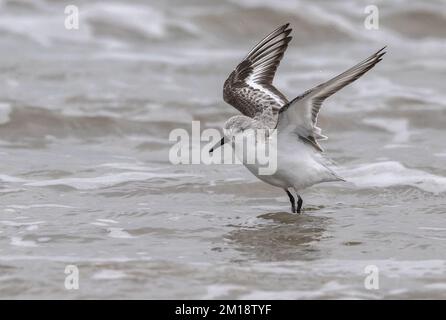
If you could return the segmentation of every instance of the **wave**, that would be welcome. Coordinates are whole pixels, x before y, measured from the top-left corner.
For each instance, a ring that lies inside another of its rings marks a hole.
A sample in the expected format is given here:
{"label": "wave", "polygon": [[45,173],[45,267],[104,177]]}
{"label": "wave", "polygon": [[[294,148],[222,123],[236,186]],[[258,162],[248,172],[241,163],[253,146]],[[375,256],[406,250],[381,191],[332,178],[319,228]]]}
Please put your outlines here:
{"label": "wave", "polygon": [[[144,166],[140,164],[118,163],[106,163],[91,168],[89,171],[105,168],[111,169],[113,173],[97,174],[91,177],[81,177],[75,176],[53,179],[38,179],[24,178],[1,174],[0,181],[12,185],[19,185],[23,187],[45,187],[64,186],[79,190],[92,190],[105,188],[126,183],[151,180],[156,181],[158,186],[164,181],[169,181],[173,179],[192,178],[192,174],[161,172],[170,166],[156,168]],[[70,206],[50,203],[44,204],[24,205],[8,205],[6,210],[23,210],[45,208],[65,208],[70,209],[75,208]],[[114,173],[117,170],[125,170],[122,172]],[[194,174],[193,177],[198,177],[199,175]]]}
{"label": "wave", "polygon": [[39,187],[64,186],[73,188],[77,190],[91,190],[104,188],[130,182],[143,181],[157,179],[164,179],[185,177],[190,176],[185,174],[162,173],[136,172],[122,172],[122,173],[102,175],[102,176],[79,178],[67,178],[46,180],[34,181],[25,183],[24,186]]}
{"label": "wave", "polygon": [[421,170],[408,168],[396,161],[387,161],[383,162],[373,163],[363,165],[343,171],[343,175],[348,181],[353,183],[360,188],[371,188],[378,187],[383,188],[397,186],[410,186],[435,194],[446,192],[446,177],[432,174]]}
{"label": "wave", "polygon": [[188,21],[184,21],[177,15],[176,19],[171,19],[166,12],[151,5],[137,4],[131,4],[116,1],[107,3],[99,2],[85,2],[77,5],[79,9],[79,29],[70,32],[63,26],[65,3],[57,3],[50,1],[36,1],[35,5],[27,5],[19,9],[8,2],[2,5],[0,16],[0,31],[33,41],[43,46],[50,46],[62,43],[81,44],[88,45],[94,43],[105,48],[121,47],[127,45],[143,44],[147,42],[174,36],[186,36],[194,32],[194,28]]}
{"label": "wave", "polygon": [[0,20],[0,31],[21,39],[26,38],[45,46],[65,43],[79,45],[94,45],[108,49],[136,46],[149,46],[155,43],[195,40],[199,39],[212,43],[216,40],[245,43],[247,37],[258,36],[259,30],[269,31],[271,27],[290,21],[297,32],[293,35],[300,42],[309,44],[322,41],[329,42],[346,41],[350,39],[376,41],[391,40],[395,41],[409,39],[415,41],[431,39],[444,40],[445,16],[441,14],[444,5],[439,1],[421,5],[406,1],[402,11],[400,3],[382,3],[378,4],[381,20],[380,31],[374,32],[365,29],[363,23],[366,15],[364,11],[369,2],[347,1],[341,4],[324,1],[316,4],[311,1],[275,1],[259,0],[225,1],[212,5],[203,0],[192,4],[179,2],[173,7],[157,1],[146,3],[129,3],[122,1],[104,2],[98,1],[82,2],[78,5],[80,12],[80,28],[74,32],[67,32],[63,26],[64,10],[64,3],[43,0],[30,2],[21,0],[19,5],[14,5],[10,2],[1,3]]}
{"label": "wave", "polygon": [[0,108],[0,120],[4,119],[0,124],[0,136],[2,140],[10,141],[23,142],[27,139],[41,139],[46,140],[50,137],[63,138],[73,137],[78,138],[91,138],[104,136],[141,135],[159,137],[157,143],[168,143],[167,139],[171,130],[178,128],[189,128],[193,116],[185,110],[173,107],[166,108],[165,112],[159,112],[151,110],[143,103],[138,110],[125,107],[113,110],[98,110],[80,111],[73,110],[67,111],[53,110],[37,107],[8,107]]}

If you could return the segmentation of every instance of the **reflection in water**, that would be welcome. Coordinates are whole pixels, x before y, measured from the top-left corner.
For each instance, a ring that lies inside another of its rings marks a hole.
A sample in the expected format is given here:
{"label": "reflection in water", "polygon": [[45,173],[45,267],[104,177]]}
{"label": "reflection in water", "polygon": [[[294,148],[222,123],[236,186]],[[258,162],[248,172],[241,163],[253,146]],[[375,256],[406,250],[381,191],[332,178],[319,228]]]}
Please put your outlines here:
{"label": "reflection in water", "polygon": [[317,247],[317,242],[321,239],[327,223],[330,218],[321,216],[299,215],[282,212],[268,213],[257,217],[267,224],[262,224],[252,227],[248,227],[242,226],[228,233],[225,237],[232,241],[238,251],[240,251],[252,258],[262,261],[310,260],[319,258],[321,254],[320,248]]}

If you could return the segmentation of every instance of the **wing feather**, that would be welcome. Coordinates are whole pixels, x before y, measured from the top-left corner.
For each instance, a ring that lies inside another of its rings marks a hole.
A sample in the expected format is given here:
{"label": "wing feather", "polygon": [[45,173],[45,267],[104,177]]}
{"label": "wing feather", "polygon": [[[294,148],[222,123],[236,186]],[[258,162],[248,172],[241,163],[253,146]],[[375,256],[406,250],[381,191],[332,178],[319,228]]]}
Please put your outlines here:
{"label": "wing feather", "polygon": [[292,131],[298,134],[300,138],[312,144],[318,151],[323,151],[317,140],[322,140],[328,138],[321,134],[321,130],[317,125],[317,118],[323,101],[339,90],[356,80],[375,66],[378,62],[382,60],[382,56],[386,53],[384,47],[366,59],[344,72],[328,81],[317,86],[305,92],[301,95],[295,98],[280,110],[277,129],[280,131]]}
{"label": "wing feather", "polygon": [[223,92],[223,97],[225,101],[233,106],[246,116],[253,117],[257,114],[262,113],[266,108],[270,107],[275,111],[277,111],[288,102],[285,96],[278,90],[272,84],[274,77],[276,71],[292,37],[289,35],[292,29],[289,28],[289,24],[285,24],[272,32],[268,35],[254,47],[230,75],[225,82]]}

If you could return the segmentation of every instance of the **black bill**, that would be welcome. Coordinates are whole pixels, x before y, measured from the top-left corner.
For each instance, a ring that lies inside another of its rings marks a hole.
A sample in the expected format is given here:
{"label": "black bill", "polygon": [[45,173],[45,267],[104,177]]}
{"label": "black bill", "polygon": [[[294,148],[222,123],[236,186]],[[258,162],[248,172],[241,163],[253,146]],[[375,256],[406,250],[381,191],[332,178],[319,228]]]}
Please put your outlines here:
{"label": "black bill", "polygon": [[209,151],[209,153],[213,153],[213,151],[217,149],[229,141],[228,140],[226,137],[223,137],[220,141],[215,144]]}

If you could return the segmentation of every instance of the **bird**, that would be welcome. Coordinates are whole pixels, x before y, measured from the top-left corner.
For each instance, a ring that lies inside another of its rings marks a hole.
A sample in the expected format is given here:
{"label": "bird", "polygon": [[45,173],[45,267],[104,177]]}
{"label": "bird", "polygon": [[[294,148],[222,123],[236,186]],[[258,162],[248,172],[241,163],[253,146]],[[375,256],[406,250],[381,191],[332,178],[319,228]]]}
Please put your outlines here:
{"label": "bird", "polygon": [[[289,101],[273,84],[273,80],[278,67],[292,38],[290,24],[286,23],[273,31],[251,49],[247,55],[230,74],[223,86],[223,100],[237,109],[242,114],[233,116],[226,121],[223,127],[223,137],[209,150],[211,154],[218,148],[231,140],[234,149],[238,137],[245,135],[251,129],[255,130],[264,129],[276,130],[277,136],[277,170],[271,175],[259,175],[258,170],[259,164],[249,164],[243,163],[257,178],[273,186],[283,189],[288,196],[291,206],[291,213],[302,213],[303,200],[300,195],[302,190],[321,182],[346,181],[336,173],[332,167],[330,159],[324,155],[324,151],[319,142],[326,139],[317,125],[318,115],[324,101],[338,91],[359,78],[381,61],[383,56],[386,52],[384,47],[344,72],[306,91]],[[263,143],[255,140],[254,144]]]}

